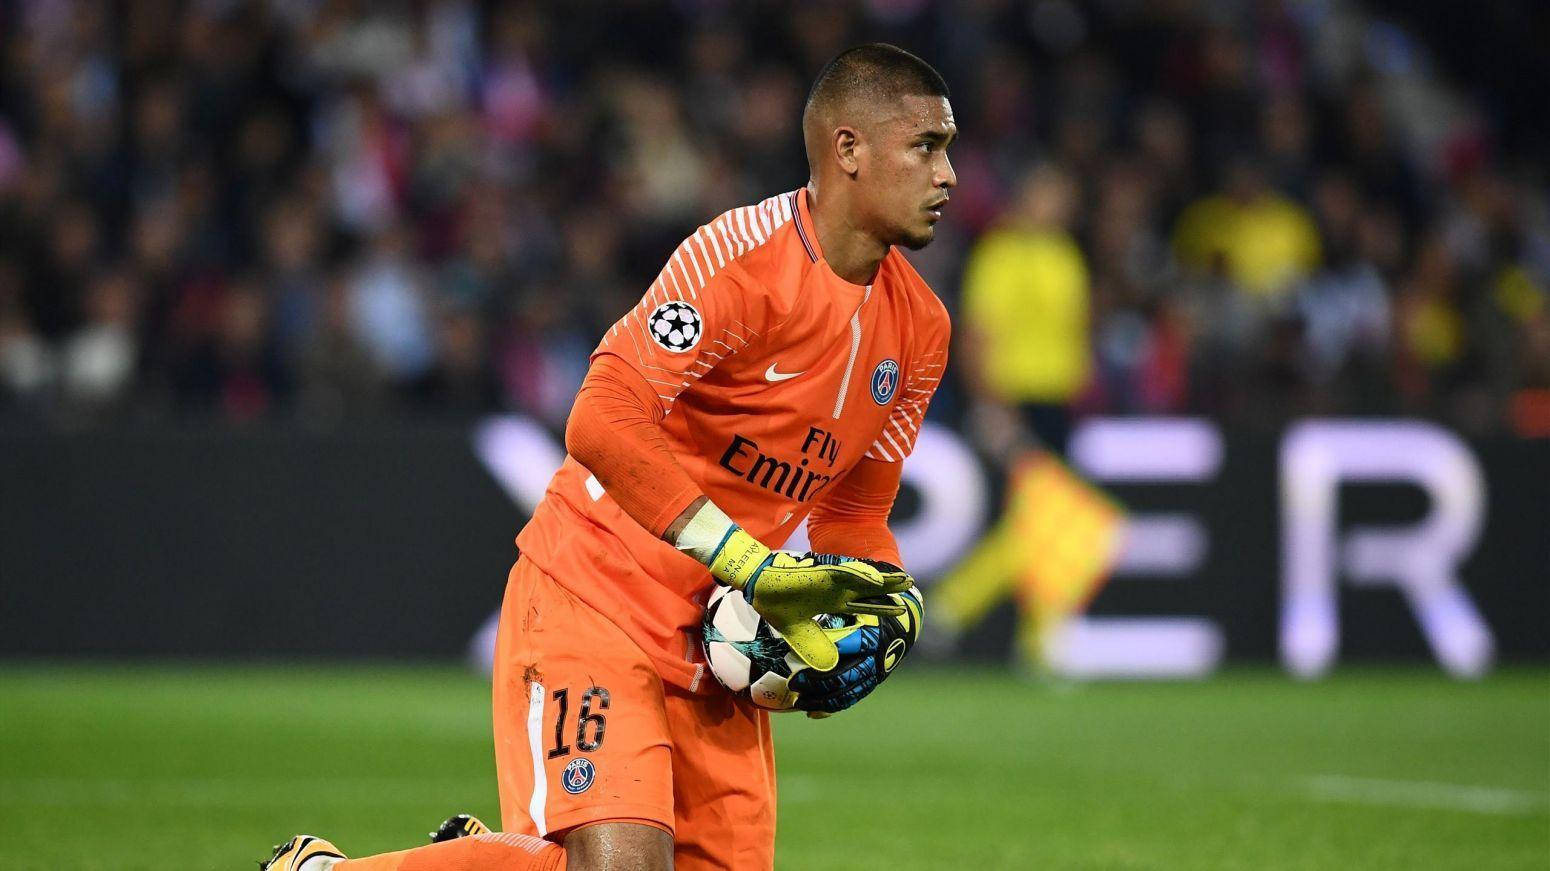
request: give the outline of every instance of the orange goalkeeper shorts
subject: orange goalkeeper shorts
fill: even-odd
[[[610,620],[575,597],[527,559],[519,559],[510,573],[501,612],[493,676],[494,735],[503,829],[561,841],[570,830],[608,820],[656,825],[674,835],[676,871],[703,869],[767,869],[773,866],[775,823],[775,772],[772,735],[767,713],[724,693],[697,696],[663,683],[647,656]]]

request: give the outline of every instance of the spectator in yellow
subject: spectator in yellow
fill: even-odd
[[[1089,276],[1083,256],[1069,231],[1077,200],[1076,184],[1064,170],[1049,164],[1034,167],[1019,183],[1017,197],[998,228],[981,237],[967,258],[963,286],[963,338],[959,352],[972,394],[983,412],[987,406],[1003,419],[1011,412],[1048,447],[1063,455],[1070,428],[1069,404],[1085,386],[1090,370],[1089,315]]]
[[[1293,284],[1320,265],[1321,253],[1317,227],[1307,211],[1294,201],[1269,189],[1261,170],[1251,160],[1239,158],[1228,168],[1224,192],[1198,200],[1185,209],[1176,226],[1173,242],[1176,255],[1185,268],[1226,276],[1240,289],[1268,304],[1274,304]]]

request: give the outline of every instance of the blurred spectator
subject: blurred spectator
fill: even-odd
[[[1402,366],[1400,386],[1405,399],[1414,410],[1427,411],[1432,396],[1444,393],[1465,356],[1468,337],[1458,280],[1457,266],[1446,241],[1435,232],[1422,242],[1416,260],[1398,300]]]
[[[1063,169],[1047,163],[1029,170],[1020,182],[1016,201],[1000,226],[983,236],[969,255],[965,268],[961,346],[977,400],[1016,408],[1033,433],[1048,447],[1063,454],[1070,428],[1070,404],[1089,378],[1089,283],[1085,259],[1068,229],[1073,219],[1077,193],[1074,182]]]
[[[45,227],[45,235],[26,287],[26,294],[34,320],[42,334],[59,338],[77,323],[88,282],[105,248],[99,219],[89,205],[81,200],[62,202]]]
[[[350,318],[350,287],[348,277],[342,273],[331,277],[322,288],[315,317],[299,348],[296,365],[299,376],[298,407],[305,420],[318,424],[330,424],[342,420],[363,418],[378,412],[385,403],[383,380],[367,348],[357,340]]]
[[[585,375],[589,355],[596,342],[594,335],[569,318],[560,293],[553,286],[544,286],[524,300],[508,326],[498,364],[498,377],[508,405],[526,409],[551,425],[561,426],[568,417],[572,400]]]
[[[1275,425],[1290,414],[1426,413],[1473,431],[1529,431],[1546,386],[1550,237],[1544,144],[1475,79],[1449,80],[1413,35],[1351,0],[1293,3],[857,2],[849,4],[578,3],[128,2],[25,0],[0,7],[0,416],[44,427],[180,412],[236,421],[294,415],[325,424],[362,416],[523,410],[560,426],[597,336],[640,294],[677,240],[717,211],[802,185],[807,171],[797,128],[804,91],[821,64],[848,45],[879,38],[904,43],[947,73],[962,137],[951,152],[960,181],[931,248],[908,255],[960,317],[965,349],[932,413],[962,411],[957,391],[1025,407],[1053,445],[1061,442],[1070,408],[1105,413],[1208,413],[1235,424]],[[1038,217],[1020,180],[1031,163],[1049,169]]]
[[[1143,108],[1136,123],[1140,162],[1149,181],[1154,186],[1160,207],[1156,219],[1169,226],[1183,210],[1196,188],[1194,180],[1193,139],[1186,117],[1173,105],[1163,101],[1153,101]]]
[[[254,276],[241,276],[229,285],[208,290],[212,321],[206,330],[196,333],[175,368],[174,383],[180,405],[190,412],[215,413],[234,423],[250,422],[271,413],[286,400],[290,386],[289,375],[270,333],[268,301]]]
[[[450,416],[469,416],[497,409],[498,389],[489,360],[486,332],[483,322],[475,312],[454,309],[443,313],[437,331],[441,352],[436,366],[413,384],[412,393],[419,406],[425,411]]]
[[[9,404],[23,405],[42,402],[55,377],[55,365],[48,343],[33,329],[21,291],[21,273],[9,260],[0,259],[0,389],[0,409]]]
[[[320,121],[322,142],[331,164],[332,199],[336,217],[346,229],[358,234],[369,234],[383,229],[396,220],[406,180],[409,142],[404,132],[388,114],[374,88],[360,83],[345,97],[330,105]]]
[[[267,268],[274,301],[273,328],[282,353],[292,358],[314,329],[322,302],[324,277],[322,268],[323,228],[315,209],[302,198],[295,196],[275,201],[263,218],[263,263]]]
[[[1271,187],[1288,193],[1304,201],[1308,199],[1310,193],[1313,156],[1311,146],[1312,133],[1306,105],[1299,96],[1284,94],[1273,99],[1262,108],[1260,120],[1260,135],[1265,161],[1265,170]]]
[[[352,331],[359,342],[371,353],[377,367],[395,384],[407,385],[423,375],[433,366],[435,351],[422,275],[412,256],[407,228],[395,224],[376,235],[371,244],[371,249],[350,280],[348,305]]]
[[[1296,314],[1302,320],[1310,376],[1326,393],[1342,386],[1349,388],[1369,387],[1373,372],[1381,366],[1388,353],[1391,315],[1390,306],[1391,292],[1376,261],[1383,257],[1384,232],[1397,232],[1376,215],[1367,214],[1356,187],[1347,176],[1335,174],[1319,180],[1314,198],[1327,254],[1326,264],[1297,290]]]
[[[699,202],[700,184],[704,175],[703,156],[690,139],[689,130],[676,94],[666,83],[638,73],[620,70],[607,87],[612,96],[611,109],[621,124],[621,141],[616,163],[626,202],[635,213],[655,222],[680,222],[709,217],[694,215],[692,210]]]
[[[1298,203],[1269,188],[1262,168],[1252,158],[1239,157],[1228,166],[1221,191],[1192,203],[1180,217],[1174,235],[1174,248],[1181,263],[1198,272],[1223,276],[1270,308],[1278,308],[1283,294],[1320,263],[1320,243],[1313,220]]]
[[[60,359],[61,380],[66,402],[73,406],[102,408],[122,399],[132,387],[139,356],[137,325],[140,302],[138,289],[130,275],[120,268],[99,275],[92,283],[85,298],[83,323],[62,344]]]
[[[1096,376],[1083,401],[1087,406],[1117,413],[1179,411],[1185,404],[1191,336],[1183,298],[1175,292],[1180,277],[1164,238],[1154,229],[1158,186],[1143,162],[1116,162],[1100,178],[1097,207],[1088,229],[1088,248],[1092,251],[1095,323],[1093,336]],[[1221,317],[1223,306],[1219,302],[1209,310],[1210,330],[1228,325]]]

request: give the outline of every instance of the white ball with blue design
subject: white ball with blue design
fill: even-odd
[[[739,592],[729,587],[717,586],[707,606],[702,623],[704,648],[711,672],[722,685],[760,707],[775,711],[792,710],[797,695],[788,689],[788,680],[806,666],[786,642],[752,607]],[[836,641],[858,625],[853,617],[823,615],[817,619]]]

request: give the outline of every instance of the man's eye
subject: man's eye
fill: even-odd
[[[918,142],[916,147],[924,149],[926,152],[930,152],[934,150],[934,144],[929,141],[923,141],[919,143]]]

